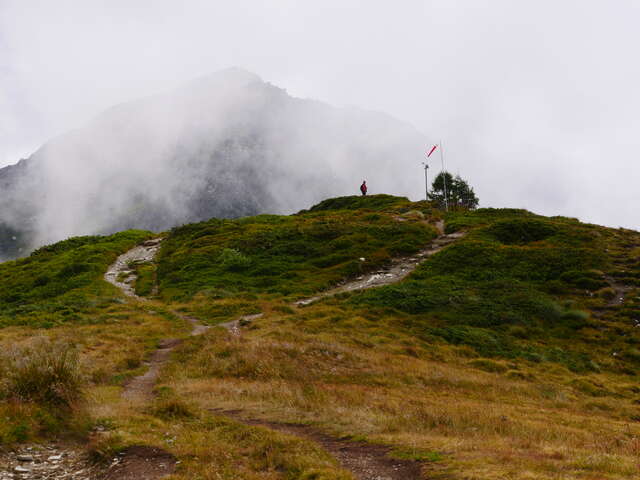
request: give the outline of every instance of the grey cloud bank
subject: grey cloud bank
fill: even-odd
[[[423,149],[442,138],[445,142],[448,166],[470,180],[484,205],[523,207],[540,213],[568,215],[611,226],[640,227],[637,206],[640,97],[636,87],[640,82],[640,65],[635,61],[640,15],[637,1],[415,1],[235,2],[165,1],[113,2],[71,1],[45,2],[0,0],[0,165],[13,163],[34,151],[49,139],[80,126],[101,110],[122,102],[168,90],[195,78],[232,65],[241,65],[297,96],[323,99],[335,105],[354,105],[386,112],[412,124],[425,134],[423,147],[415,147],[415,168],[407,161],[393,175],[414,199],[421,191]],[[354,164],[341,180],[350,185],[370,175],[365,164]]]

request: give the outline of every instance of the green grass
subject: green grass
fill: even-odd
[[[610,250],[621,248],[619,235],[613,231],[564,218],[545,218],[521,210],[482,209],[478,211],[449,214],[447,221],[447,231],[462,228],[469,232],[467,236],[424,263],[406,281],[354,295],[348,302],[359,308],[372,307],[408,315],[404,320],[405,327],[423,339],[439,338],[453,344],[470,346],[483,356],[520,357],[534,362],[547,361],[559,362],[575,371],[597,370],[599,366],[593,359],[596,352],[604,354],[605,349],[593,349],[582,335],[595,325],[595,321],[586,310],[603,302],[597,291],[607,286],[604,272],[613,268]],[[611,344],[620,344],[613,331],[606,329]],[[631,325],[620,326],[626,331]]]
[[[17,325],[27,325],[43,327],[50,327],[57,324],[83,320],[84,314],[102,303],[111,302],[116,290],[101,280],[108,266],[123,252],[150,236],[149,232],[131,230],[108,236],[92,236],[72,238],[37,250],[26,258],[0,264],[0,326]]]
[[[401,204],[400,209],[371,214],[370,210],[357,208],[350,202],[351,209],[329,210],[313,207],[309,212],[291,216],[264,215],[236,220],[211,220],[174,229],[163,244],[159,257],[158,278],[161,296],[167,300],[186,300],[203,291],[213,299],[245,293],[287,295],[307,295],[329,287],[340,281],[380,267],[396,256],[408,255],[425,247],[436,234],[436,230],[419,217],[398,221],[399,211],[408,211],[406,199],[382,195],[383,199],[368,196],[365,200],[382,201],[387,205]],[[421,206],[413,204],[414,211]],[[362,203],[360,197],[352,197]]]
[[[351,196],[331,198],[323,201],[307,210],[304,210],[300,213],[339,210],[381,210],[391,208],[395,209],[405,207],[411,203],[406,197],[399,197],[383,194],[364,196]]]

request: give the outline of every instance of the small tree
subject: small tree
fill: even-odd
[[[429,194],[429,200],[433,201],[441,208],[445,208],[445,181],[446,183],[446,190],[449,207],[453,209],[474,209],[478,206],[479,200],[475,194],[473,188],[457,174],[454,178],[449,172],[444,171],[437,175],[432,184],[432,188]]]

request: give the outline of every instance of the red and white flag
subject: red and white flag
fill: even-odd
[[[427,155],[427,157],[431,157],[429,156],[435,151],[438,146],[437,144],[433,146]]]

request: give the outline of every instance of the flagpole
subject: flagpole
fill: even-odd
[[[442,168],[443,182],[444,188],[445,210],[446,211],[448,211],[448,198],[447,191],[446,176],[444,166],[444,155],[443,150],[444,152],[442,140],[440,140],[440,152]]]
[[[429,165],[425,162],[423,162],[425,174],[425,200],[428,201],[428,184],[427,171],[429,167]]]

